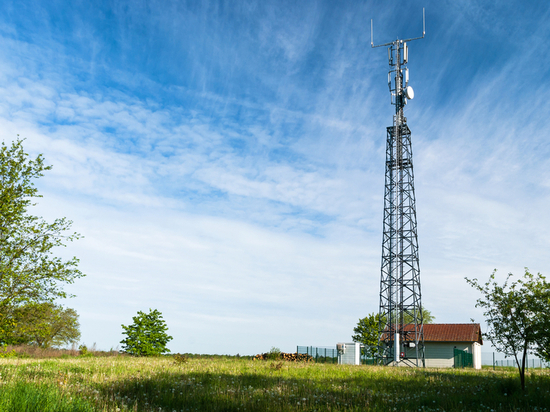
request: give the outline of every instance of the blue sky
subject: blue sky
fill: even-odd
[[[44,197],[34,211],[48,219],[67,215],[84,238],[58,253],[78,257],[87,276],[67,289],[78,296],[64,303],[80,313],[82,342],[108,350],[122,339],[120,324],[128,324],[137,311],[155,307],[163,313],[174,339],[168,347],[174,352],[254,354],[276,347],[292,352],[297,345],[329,345],[349,340],[358,318],[378,310],[384,177],[385,127],[392,124],[392,108],[387,87],[387,54],[383,48],[370,49],[370,22],[373,18],[376,44],[422,34],[422,7],[426,7],[426,39],[410,43],[410,75],[416,98],[405,108],[413,142],[423,304],[442,322],[484,321],[480,310],[475,308],[476,292],[465,283],[464,276],[487,279],[495,267],[502,279],[510,271],[520,276],[524,267],[550,276],[549,256],[550,146],[548,140],[550,7],[546,1],[490,3],[482,1],[288,2],[280,1],[200,2],[168,1],[5,1],[0,5],[0,129],[5,142],[21,135],[30,154],[42,153],[54,168],[38,184]]]

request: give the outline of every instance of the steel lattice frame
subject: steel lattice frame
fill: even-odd
[[[390,46],[390,75],[389,82],[392,102],[396,107],[393,125],[387,129],[384,211],[380,294],[380,349],[379,354],[382,364],[390,365],[425,366],[424,355],[423,322],[421,304],[420,273],[418,251],[416,207],[412,155],[411,132],[402,111],[407,101],[407,96],[404,89],[407,85],[404,75],[406,69],[402,66],[407,63],[407,47],[405,42],[397,40]],[[391,73],[395,74],[393,87]]]

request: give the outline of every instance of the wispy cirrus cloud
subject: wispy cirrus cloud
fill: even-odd
[[[19,133],[31,154],[42,153],[55,168],[41,180],[40,213],[49,218],[65,214],[75,221],[75,228],[86,236],[66,251],[80,256],[86,277],[70,288],[79,298],[67,302],[81,313],[84,339],[107,348],[119,342],[120,326],[139,310],[157,306],[171,325],[175,351],[219,352],[221,339],[228,353],[252,353],[277,345],[289,351],[297,344],[328,344],[347,339],[358,317],[377,310],[382,220],[386,125],[390,125],[392,113],[386,84],[386,52],[370,48],[368,19],[375,18],[375,38],[391,40],[396,35],[415,36],[421,26],[421,12],[409,3],[397,2],[398,10],[374,5],[315,3],[286,4],[243,2],[229,9],[216,2],[194,7],[180,3],[156,3],[71,5],[57,18],[53,6],[27,4],[31,11],[24,17],[10,13],[6,4],[0,24],[0,41],[5,51],[0,59],[0,123],[7,140]],[[537,28],[531,34],[518,27],[515,42],[491,48],[511,21],[506,9],[474,3],[465,14],[450,3],[432,2],[427,7],[428,29],[427,38],[411,45],[411,83],[417,92],[406,113],[413,133],[421,262],[424,302],[440,322],[465,322],[471,317],[481,320],[463,276],[487,276],[494,267],[520,272],[523,265],[542,272],[549,266],[545,251],[548,247],[548,146],[544,126],[547,109],[544,86],[533,68],[541,61],[537,54],[518,45],[527,41],[540,48],[548,30],[542,22],[550,10],[542,3],[527,7],[516,18]],[[397,12],[418,17],[418,26],[395,18]],[[494,30],[483,25],[483,16],[497,23]]]

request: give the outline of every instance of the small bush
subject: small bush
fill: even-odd
[[[0,358],[4,358],[15,357],[17,356],[16,352],[13,349],[9,351],[7,345],[2,345],[0,351]]]
[[[188,361],[188,357],[185,355],[179,354],[175,354],[174,353],[173,358],[176,364],[182,364],[187,362]]]
[[[279,348],[273,347],[272,347],[268,353],[268,354],[267,358],[270,360],[277,360],[281,358],[281,351]]]
[[[80,356],[85,357],[93,357],[94,355],[94,353],[89,350],[85,344],[79,346]]]

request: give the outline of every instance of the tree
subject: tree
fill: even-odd
[[[431,312],[423,307],[421,308],[423,320],[423,324],[431,324],[435,320],[435,316],[431,314]],[[409,323],[412,322],[412,319],[408,313],[406,317],[405,315],[405,322]]]
[[[423,307],[421,307],[422,316],[423,322],[423,324],[428,324],[433,323],[434,319],[435,321],[435,316],[431,314],[431,312]],[[404,315],[404,323],[407,324],[412,323],[414,322],[413,318],[409,313],[405,312]]]
[[[380,334],[379,328],[380,324],[380,315],[373,313],[359,320],[358,324],[354,329],[354,334],[352,338],[354,342],[359,342],[363,344],[367,353],[374,357],[378,349]],[[422,307],[423,323],[432,323],[435,318],[428,310]],[[411,323],[413,320],[409,314],[405,314],[404,319],[405,323]]]
[[[431,312],[423,307],[421,307],[422,316],[423,322],[423,324],[431,324],[435,320],[435,316],[431,314]],[[403,320],[405,325],[406,324],[413,323],[414,321],[413,317],[409,313],[405,312],[404,315]],[[395,320],[395,315],[394,318]]]
[[[133,318],[133,324],[128,326],[122,325],[126,338],[120,342],[123,345],[122,350],[132,355],[139,356],[156,356],[170,351],[166,347],[167,343],[173,338],[165,333],[168,329],[160,311],[150,309],[148,314],[140,311]]]
[[[353,341],[363,344],[365,348],[365,352],[374,357],[378,349],[380,336],[379,331],[380,315],[373,313],[359,320],[357,325],[353,330],[355,334],[351,337]]]
[[[0,320],[2,333],[0,344],[13,327],[13,313],[18,307],[26,304],[52,301],[56,298],[64,298],[68,296],[63,290],[63,285],[72,283],[75,279],[84,276],[78,269],[78,260],[75,256],[67,261],[53,255],[54,249],[80,237],[78,233],[66,234],[73,223],[65,218],[57,219],[50,224],[40,217],[29,214],[29,208],[35,205],[34,199],[42,197],[34,185],[34,180],[42,176],[44,171],[50,170],[52,166],[46,166],[42,155],[38,155],[34,160],[23,150],[23,140],[19,139],[7,146],[3,141],[0,150]]]
[[[16,308],[14,317],[16,322],[15,330],[12,337],[13,343],[26,344],[32,344],[43,348],[58,347],[71,343],[77,343],[80,338],[78,315],[74,309],[68,308],[64,308],[60,305],[56,305],[50,302],[32,303]]]
[[[550,336],[542,336],[540,339],[540,345],[537,349],[537,355],[543,359],[547,362],[550,362]]]
[[[477,279],[465,279],[468,283],[482,294],[481,298],[477,299],[476,307],[482,307],[487,320],[488,330],[485,335],[497,349],[506,355],[514,357],[520,375],[521,387],[525,390],[525,366],[527,352],[534,351],[543,356],[548,350],[548,346],[550,330],[550,285],[542,274],[532,275],[526,267],[524,277],[515,282],[510,282],[511,272],[501,287],[495,280],[496,269],[485,284],[481,284]]]

